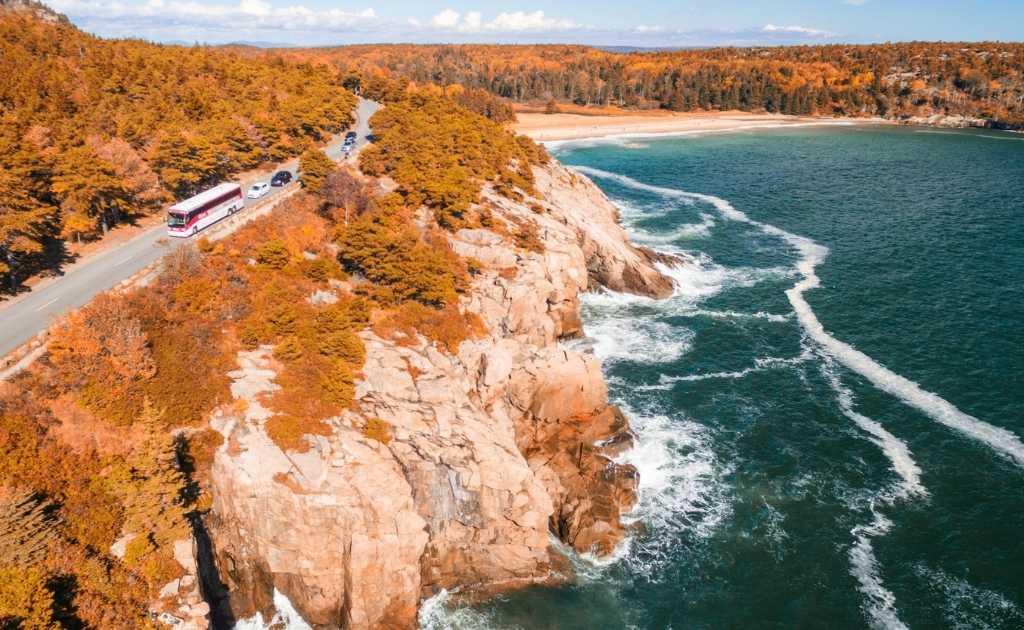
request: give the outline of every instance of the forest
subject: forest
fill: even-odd
[[[99,238],[117,223],[128,222],[163,208],[173,199],[188,196],[238,172],[291,157],[350,125],[356,96],[341,87],[336,69],[291,61],[274,54],[253,58],[220,48],[161,46],[134,40],[105,40],[86,34],[65,21],[39,19],[23,12],[0,12],[0,176],[0,290],[15,291],[28,275],[60,266],[67,258],[66,242]]]
[[[329,62],[356,78],[372,82],[381,72],[415,82],[482,90],[516,102],[570,102],[580,105],[657,108],[681,111],[736,109],[806,115],[879,116],[893,118],[939,114],[962,115],[986,119],[995,127],[1024,127],[1024,43],[935,43],[913,42],[893,44],[731,48],[622,53],[581,46],[535,45],[366,45],[287,51],[293,58]]]
[[[470,212],[485,185],[511,197],[523,198],[533,186],[528,165],[546,161],[544,150],[460,103],[458,90],[446,95],[436,88],[392,88],[389,104],[372,121],[380,140],[362,155],[363,168],[393,179],[397,188],[330,161],[320,149],[308,148],[300,157],[303,190],[281,204],[272,217],[260,217],[221,241],[198,240],[167,255],[158,279],[144,287],[101,295],[52,329],[48,352],[13,380],[0,383],[0,597],[0,628],[156,628],[149,612],[162,586],[183,574],[173,555],[174,542],[201,530],[212,503],[208,483],[212,458],[225,439],[207,423],[212,412],[236,413],[228,376],[240,352],[262,348],[272,353],[279,387],[264,403],[272,412],[264,430],[285,451],[305,451],[309,435],[332,433],[343,423],[367,439],[387,443],[391,438],[389,419],[361,414],[355,388],[367,356],[362,336],[368,330],[397,344],[431,343],[441,352],[455,352],[462,341],[486,334],[482,320],[459,305],[480,265],[453,253],[444,230],[481,220],[508,234],[510,227]],[[435,181],[416,172],[419,164],[465,165],[457,177]],[[524,251],[536,245],[515,235]],[[430,142],[418,142],[416,133],[429,134]]]

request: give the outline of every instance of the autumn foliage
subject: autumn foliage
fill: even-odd
[[[114,225],[156,211],[175,198],[191,195],[241,171],[287,158],[347,127],[352,121],[355,96],[340,86],[336,69],[288,61],[274,55],[249,56],[229,49],[154,45],[138,40],[105,40],[86,34],[65,21],[48,22],[17,12],[0,13],[0,124],[0,274],[9,290],[31,273],[61,262],[61,241],[96,238]]]
[[[667,51],[616,52],[581,46],[549,45],[363,45],[288,52],[293,59],[331,63],[379,93],[389,95],[399,88],[381,89],[389,75],[406,83],[464,87],[467,94],[478,88],[514,102],[531,105],[536,111],[557,111],[560,102],[589,107],[661,108],[679,111],[738,109],[796,114],[900,117],[937,114],[960,114],[989,120],[993,126],[1024,127],[1024,43],[907,42],[894,44],[690,49]]]
[[[513,197],[517,190],[533,191],[532,167],[548,160],[545,150],[527,138],[515,135],[496,122],[460,106],[437,89],[425,89],[407,92],[403,98],[379,111],[371,120],[377,141],[360,153],[360,166],[368,175],[387,176],[395,180],[407,207],[425,205],[433,211],[436,220],[441,226],[451,230],[479,225],[488,218],[472,211],[483,185],[489,183]]]

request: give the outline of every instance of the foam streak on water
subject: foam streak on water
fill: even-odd
[[[873,627],[888,630],[906,630],[907,626],[898,617],[895,608],[895,596],[884,586],[878,571],[878,565],[871,542],[872,538],[879,537],[888,532],[892,526],[892,522],[881,514],[875,512],[873,521],[868,525],[855,526],[851,532],[856,539],[849,552],[853,575],[858,581],[859,589],[867,601],[866,609]]]
[[[1024,468],[1024,442],[1013,432],[990,424],[963,412],[940,396],[922,389],[918,384],[886,368],[850,345],[837,339],[827,332],[804,297],[804,292],[820,287],[820,280],[816,273],[817,266],[823,262],[829,249],[809,239],[786,231],[773,225],[753,220],[723,199],[710,195],[682,191],[646,184],[625,176],[587,167],[575,167],[582,173],[616,181],[623,185],[670,197],[696,199],[711,204],[727,219],[755,226],[764,232],[782,238],[801,255],[795,268],[802,277],[786,294],[797,315],[797,319],[813,340],[845,366],[869,380],[877,388],[894,396],[940,423],[984,444]]]

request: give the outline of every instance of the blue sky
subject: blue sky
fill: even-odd
[[[294,45],[317,45],[374,42],[493,42],[510,43],[561,42],[603,45],[662,46],[760,45],[840,42],[873,42],[923,40],[993,40],[1024,41],[1024,0],[671,0],[594,0],[585,3],[562,0],[255,0],[50,0],[50,4],[82,28],[104,36],[134,36],[159,41],[209,42],[252,41]]]

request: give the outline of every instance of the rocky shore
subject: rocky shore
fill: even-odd
[[[482,318],[488,334],[462,343],[452,354],[421,338],[400,344],[363,332],[368,357],[357,388],[358,410],[333,419],[331,435],[310,437],[312,448],[305,453],[283,452],[268,438],[264,425],[270,414],[259,400],[274,388],[275,364],[268,347],[239,354],[232,387],[234,402],[216,411],[210,423],[225,437],[212,469],[214,506],[206,522],[209,560],[199,569],[215,627],[258,615],[268,621],[275,613],[274,598],[284,596],[313,628],[415,628],[419,603],[443,589],[476,598],[539,583],[557,583],[571,578],[567,561],[553,545],[553,536],[580,553],[608,554],[627,536],[619,517],[636,502],[637,470],[612,459],[633,443],[627,419],[609,400],[598,359],[566,349],[559,341],[581,335],[579,294],[600,287],[657,297],[670,296],[673,284],[654,267],[658,255],[630,245],[615,208],[593,183],[554,162],[535,171],[539,196],[514,202],[486,189],[482,203],[507,227],[535,221],[540,246],[531,251],[516,246],[506,230],[463,230],[450,236],[451,247],[482,267],[462,305]],[[390,424],[390,440],[373,439],[360,429],[372,417]]]

